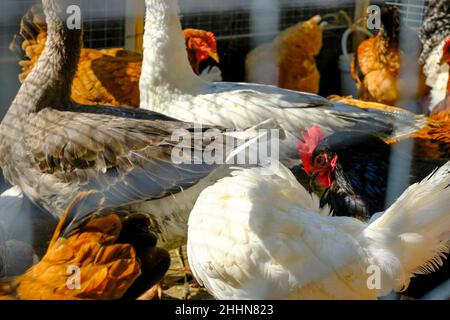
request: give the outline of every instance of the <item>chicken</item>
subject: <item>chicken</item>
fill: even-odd
[[[436,159],[450,159],[450,117],[448,113],[444,112],[438,112],[439,108],[426,119],[427,125],[420,130],[413,133],[409,136],[405,136],[404,138],[413,139],[414,148],[413,153],[415,158]],[[389,111],[393,112],[397,111],[401,113],[401,109],[379,103],[365,101],[351,98],[352,97],[342,97],[334,95],[329,97],[331,100],[357,106],[361,108],[369,108]],[[389,143],[394,143],[398,142],[398,139],[392,139],[387,141]]]
[[[205,82],[192,72],[187,59],[180,53],[184,43],[178,14],[179,8],[177,0],[147,0],[146,19],[144,37],[144,62],[140,82],[141,108],[165,114],[180,120],[240,130],[255,126],[269,119],[275,119],[283,129],[297,134],[299,128],[304,129],[313,124],[319,124],[328,133],[343,129],[358,128],[378,135],[384,138],[397,137],[414,132],[424,125],[423,119],[405,110],[399,113],[371,110],[365,110],[347,105],[335,103],[317,95],[258,84],[221,82],[217,83]],[[296,155],[296,145],[294,141],[289,148],[293,155]],[[167,52],[162,57],[155,53],[161,51]]]
[[[223,81],[222,73],[219,67],[217,66],[208,66],[201,72],[200,76],[203,80],[213,82],[219,82]]]
[[[162,289],[159,283],[169,268],[171,259],[169,252],[162,248],[156,247],[157,243],[157,238],[152,229],[152,222],[149,216],[143,213],[132,213],[125,216],[122,220],[122,229],[119,237],[116,242],[131,244],[135,250],[141,266],[141,274],[126,292],[123,297],[127,299],[135,299],[140,297],[145,293],[146,299],[151,299],[157,296],[161,299],[162,293]],[[149,288],[156,284],[152,289]]]
[[[449,121],[450,119],[450,92],[448,93],[447,93],[445,98],[434,108],[431,114],[430,118],[434,118],[439,119],[443,121]]]
[[[299,155],[306,173],[310,175],[312,180],[316,180],[324,189],[320,202],[321,206],[328,205],[336,216],[351,216],[359,218],[365,221],[369,221],[373,214],[383,211],[389,203],[386,203],[387,199],[386,194],[388,187],[388,179],[392,181],[398,177],[389,175],[390,160],[393,154],[402,159],[402,163],[412,163],[410,172],[409,183],[414,183],[421,180],[436,168],[444,164],[447,160],[435,160],[415,159],[409,155],[396,150],[376,136],[356,131],[349,131],[337,132],[325,137],[320,127],[315,126],[302,133],[303,141],[299,140]],[[398,194],[391,197],[396,199]]]
[[[441,119],[450,119],[450,76],[447,81],[447,87],[445,97],[441,102],[434,107],[431,113],[431,117],[438,117]],[[443,48],[442,56],[440,61],[440,65],[445,65],[450,66],[450,36],[446,41],[446,42]],[[450,75],[450,68],[449,73]]]
[[[431,89],[430,95],[429,110],[432,111],[438,103],[445,99],[446,95],[449,78],[449,72],[450,68],[448,64],[441,64],[442,51],[445,45],[446,39],[450,38],[450,3],[446,0],[428,0],[423,18],[423,22],[419,34],[420,39],[422,43],[423,49],[420,57],[420,61],[423,65],[423,72],[426,78],[426,83]]]
[[[216,299],[375,299],[406,287],[414,273],[428,273],[434,271],[442,263],[441,254],[449,249],[448,238],[450,230],[450,162],[419,183],[409,187],[403,194],[380,218],[369,224],[350,217],[331,217],[328,208],[321,208],[318,197],[310,194],[298,183],[293,175],[283,166],[271,174],[258,168],[238,170],[234,172],[232,177],[225,178],[203,191],[190,215],[188,233],[188,255],[191,268],[196,278]]]
[[[403,83],[406,79],[401,78],[399,74],[401,59],[406,64],[405,57],[399,50],[400,13],[398,7],[386,5],[382,9],[381,14],[382,27],[378,34],[362,42],[358,47],[357,52],[352,63],[351,68],[352,75],[359,90],[359,96],[362,100],[373,101],[387,104],[394,105],[403,98],[401,89],[404,85]],[[418,101],[426,92],[423,75],[419,73],[419,83],[416,92],[416,97]]]
[[[217,45],[215,37],[212,32],[207,32],[203,30],[188,28],[190,29],[184,29],[183,32],[186,42],[186,47],[189,61],[191,65],[193,70],[197,75],[200,74],[200,63],[206,59],[211,58],[217,62],[219,61],[219,57],[217,53]]]
[[[229,132],[224,128],[203,126],[201,131],[196,124],[183,122],[149,110],[104,106],[81,106],[71,102],[71,84],[77,69],[82,42],[82,30],[70,29],[61,18],[69,5],[81,4],[79,0],[42,0],[46,10],[49,29],[47,43],[35,66],[22,84],[14,100],[0,124],[0,164],[4,176],[11,184],[20,188],[30,200],[59,218],[71,198],[82,191],[97,190],[105,196],[104,211],[142,212],[152,218],[152,228],[164,249],[172,249],[186,243],[187,218],[198,194],[204,186],[215,181],[209,178],[214,175],[223,176],[219,170],[222,163],[204,158],[202,153],[207,153],[212,145],[224,149]],[[95,208],[88,205],[62,235],[67,236],[78,229]],[[207,140],[203,135],[204,131],[216,132],[217,141]],[[180,135],[192,134],[187,141],[180,142]],[[187,49],[183,41],[183,53]],[[195,161],[187,154],[195,156]]]
[[[433,159],[446,159],[450,158],[450,118],[448,114],[444,113],[438,113],[430,117],[429,124],[424,128],[413,134],[412,138],[414,141],[414,156],[419,157]]]
[[[392,193],[387,197],[388,184],[401,186],[403,181],[397,181],[399,177],[390,170],[391,157],[393,153],[405,164],[411,163],[411,167],[408,181],[412,183],[418,182],[435,169],[440,166],[448,160],[430,160],[414,158],[395,149],[376,137],[358,132],[341,132],[335,133],[325,138],[319,127],[315,127],[302,134],[305,142],[299,141],[300,154],[305,171],[325,189],[320,200],[321,207],[329,206],[335,216],[352,216],[367,222],[375,218],[377,213],[383,211],[390,204],[388,199],[396,199],[404,189],[398,188],[394,190],[399,194]],[[413,279],[411,288],[402,293],[405,295],[419,298],[439,284],[447,280],[450,276],[450,265],[447,261],[438,271],[429,276],[418,276]]]
[[[15,278],[13,284],[18,298],[23,299],[115,299],[120,298],[140,274],[141,270],[133,248],[127,244],[114,244],[121,230],[121,220],[114,214],[98,219],[90,221],[77,233],[67,238],[60,237],[63,227],[67,220],[92,193],[85,193],[77,196],[65,211],[51,240],[47,252],[40,262],[35,265],[22,275]],[[77,274],[81,277],[78,280],[72,276]]]
[[[162,251],[154,251],[152,256],[153,260],[151,266],[147,261],[143,261],[139,258],[131,244],[122,242],[125,226],[116,214],[110,214],[89,221],[74,234],[66,238],[61,236],[64,229],[71,217],[76,216],[78,210],[83,207],[84,203],[94,199],[100,207],[103,200],[99,193],[85,192],[76,196],[63,214],[48,247],[47,252],[40,261],[23,274],[14,278],[11,282],[10,286],[14,291],[17,298],[29,300],[78,299],[120,299],[141,275],[141,271],[153,272],[153,278],[149,284],[147,277],[146,285],[152,285],[163,276],[168,267],[167,252],[161,255]],[[145,247],[149,250],[155,250],[156,239],[154,236],[139,244],[141,248]],[[138,231],[133,228],[128,233]]]
[[[101,49],[102,50],[83,48],[81,52],[80,60],[72,88],[72,98],[75,102],[86,105],[109,104],[107,105],[139,107],[139,81],[142,65],[142,55],[121,48]],[[47,34],[47,28],[41,5],[34,5],[22,19],[20,33],[16,35],[10,45],[10,49],[21,59],[19,63],[22,68],[22,72],[18,77],[22,83],[36,63],[45,45]],[[184,29],[188,58],[194,71],[198,74],[201,62],[210,57],[218,62],[217,46],[214,35],[210,32],[194,29]],[[218,78],[216,67],[213,72],[217,73],[212,75],[205,71],[205,77]]]
[[[322,29],[319,24],[321,16],[315,16],[306,21],[300,22],[293,26],[282,31],[272,42],[263,44],[254,49],[247,54],[246,61],[246,81],[249,82],[272,85],[276,85],[282,88],[314,93],[319,93],[319,85],[320,75],[315,62],[315,58],[319,53],[322,46]]]

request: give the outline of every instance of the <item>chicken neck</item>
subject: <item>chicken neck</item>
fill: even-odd
[[[171,100],[177,95],[181,96],[185,94],[196,94],[203,82],[192,70],[187,56],[185,43],[179,18],[179,8],[177,0],[146,0],[146,14],[144,38],[144,54],[141,78],[140,80],[141,106],[143,108],[155,110],[159,104],[165,101]]]
[[[11,108],[17,109],[20,115],[25,115],[36,112],[45,107],[54,106],[63,108],[70,104],[70,91],[73,78],[75,74],[81,48],[82,44],[82,32],[81,28],[69,29],[68,25],[77,20],[75,19],[81,19],[76,11],[71,18],[71,13],[67,13],[69,6],[76,4],[80,0],[42,0],[48,28],[48,35],[45,48],[35,67],[22,85]]]

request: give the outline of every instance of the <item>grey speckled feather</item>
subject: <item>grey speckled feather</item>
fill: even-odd
[[[172,134],[179,129],[193,131],[193,125],[181,122],[153,112],[123,108],[74,106],[70,100],[69,93],[79,56],[82,34],[81,30],[68,30],[65,24],[67,6],[77,4],[77,0],[42,0],[47,19],[48,37],[45,49],[35,67],[23,84],[0,126],[0,164],[7,179],[13,184],[19,186],[29,198],[55,215],[60,215],[65,207],[78,192],[93,189],[100,191],[105,198],[104,209],[141,201],[160,198],[192,186],[211,172],[215,166],[203,164],[195,165],[174,164],[171,159],[171,151],[177,141],[172,141]],[[86,205],[80,217],[92,211],[98,205],[94,200],[92,208]],[[202,150],[207,146],[200,142],[193,147]],[[193,138],[199,141],[201,133]]]
[[[450,36],[450,0],[428,0],[428,4],[424,12],[423,23],[420,30],[419,35],[423,48],[420,58],[420,63],[425,63],[425,62],[432,50],[448,37]]]

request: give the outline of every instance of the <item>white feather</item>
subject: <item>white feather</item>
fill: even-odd
[[[227,135],[244,142],[240,146],[231,151],[226,160],[225,164],[219,166],[206,177],[191,187],[169,196],[154,200],[144,201],[127,206],[121,209],[146,213],[151,216],[155,225],[154,229],[158,238],[158,246],[168,250],[174,249],[186,244],[187,234],[187,224],[189,215],[201,191],[213,184],[218,180],[230,174],[230,166],[235,165],[231,158],[238,155],[242,152],[246,154],[245,163],[249,163],[248,155],[256,148],[255,144],[259,143],[258,139],[261,138],[261,133],[257,130],[262,128],[271,129],[269,128],[278,129],[277,121],[269,120],[242,132],[229,132]],[[279,154],[281,160],[288,156],[284,153],[283,140],[282,140]],[[262,162],[261,159],[257,159],[258,163]],[[271,145],[270,139],[268,147],[269,149]]]
[[[327,99],[312,94],[281,89],[273,86],[241,83],[213,83],[205,81],[195,75],[189,64],[186,53],[181,49],[185,46],[178,14],[178,0],[147,0],[143,66],[140,82],[141,108],[160,112],[184,121],[216,125],[241,130],[255,125],[269,118],[276,118],[284,129],[296,132],[300,129],[306,129],[315,124],[319,124],[326,134],[338,130],[351,128],[358,122],[363,122],[370,127],[375,121],[374,116],[364,117],[354,108],[345,112],[345,116],[338,116],[334,107]],[[392,122],[391,118],[379,115],[382,119],[379,123]],[[405,128],[397,123],[399,130],[394,135],[400,134]],[[406,131],[417,130],[408,124]],[[412,115],[405,111],[404,115],[408,118]]]
[[[272,175],[262,175],[259,168],[239,170],[204,190],[200,195],[190,215],[188,233],[188,255],[191,268],[196,278],[218,299],[375,299],[403,286],[407,286],[413,271],[428,267],[439,252],[446,248],[444,234],[450,232],[450,187],[449,163],[434,175],[409,189],[383,216],[370,225],[349,217],[334,217],[329,215],[328,209],[320,209],[318,197],[310,194],[299,184],[288,170],[280,165],[280,171]],[[379,269],[380,287],[372,288],[367,285],[371,275],[368,268],[374,266]]]
[[[183,190],[175,194],[160,199],[140,202],[124,208],[131,211],[142,212],[151,216],[155,224],[155,232],[158,238],[158,246],[168,250],[175,249],[186,244],[187,234],[187,224],[188,218],[197,198],[201,191],[229,173],[229,169],[225,166],[223,166],[213,172],[207,177],[188,189]]]

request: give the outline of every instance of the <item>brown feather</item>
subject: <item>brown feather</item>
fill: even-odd
[[[77,70],[73,82],[71,97],[75,102],[85,105],[105,105],[139,107],[140,96],[139,89],[139,82],[142,66],[143,55],[120,48],[103,49],[99,50],[82,48]],[[41,6],[37,5],[32,7],[22,19],[20,34],[12,41],[10,48],[22,60],[18,62],[22,68],[22,72],[19,76],[19,80],[23,82],[31,71],[39,58],[44,49],[47,37],[47,28]],[[193,70],[198,74],[199,65],[194,48],[189,55]],[[191,29],[196,33],[186,33],[186,41],[191,37],[198,37],[207,33],[203,30]],[[17,45],[18,38],[24,39],[22,45],[23,54],[18,52]]]

